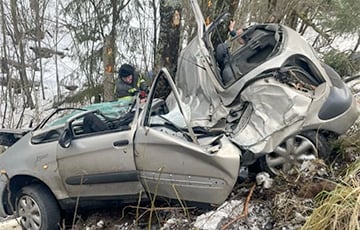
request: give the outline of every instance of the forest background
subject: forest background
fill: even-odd
[[[112,100],[117,69],[123,63],[133,64],[151,83],[151,78],[162,67],[168,68],[171,74],[175,76],[178,55],[195,34],[196,25],[189,1],[161,0],[88,0],[84,1],[74,0],[0,0],[0,111],[2,128],[17,128],[26,126],[30,120],[39,121],[47,110],[64,105],[80,106],[89,103]],[[255,23],[272,22],[285,24],[303,35],[319,54],[321,59],[336,69],[347,82],[358,78],[360,59],[359,49],[360,43],[360,0],[267,0],[259,1],[245,0],[198,0],[208,24],[223,12],[230,12],[229,20],[236,20],[238,27],[245,27]],[[222,28],[224,36],[227,36],[227,21]],[[353,83],[354,94],[359,93]]]

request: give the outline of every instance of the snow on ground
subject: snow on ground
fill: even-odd
[[[16,219],[10,218],[9,219],[1,220],[0,218],[0,229],[3,230],[21,230],[21,228],[17,222]]]
[[[198,216],[194,224],[194,228],[201,230],[215,230],[220,229],[225,225],[231,220],[237,217],[242,214],[244,204],[244,200],[230,200],[223,203],[220,207],[213,211],[208,212]],[[272,229],[273,224],[270,206],[256,201],[250,203],[249,208],[249,213],[247,218],[243,218],[238,221],[232,225],[231,229],[245,230],[246,229],[256,230],[265,229]]]

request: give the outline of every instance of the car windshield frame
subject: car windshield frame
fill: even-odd
[[[106,117],[110,119],[118,119],[123,116],[133,108],[134,104],[133,98],[126,98],[120,99],[115,101],[109,102],[96,103],[85,106],[81,108],[67,107],[62,108],[58,108],[48,116],[44,119],[41,122],[34,130],[41,129],[47,127],[52,127],[60,125],[64,125],[68,119],[84,111],[97,110]],[[65,111],[73,111],[66,114],[61,115],[60,117],[53,120],[51,119]]]

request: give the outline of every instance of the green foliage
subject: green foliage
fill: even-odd
[[[325,63],[329,65],[337,71],[340,75],[341,76],[351,76],[355,73],[360,70],[360,66],[356,62],[352,60],[350,56],[346,51],[344,52],[339,51],[334,49],[333,49],[328,52],[324,54],[323,58]]]
[[[329,9],[327,16],[324,21],[324,25],[330,28],[334,32],[339,34],[348,33],[358,33],[360,30],[360,0],[333,0],[329,1],[331,6]]]
[[[97,98],[103,94],[103,86],[101,85],[99,85],[95,87],[89,87],[82,90],[81,90],[75,94],[70,96],[68,96],[61,102],[57,105],[53,106],[56,107],[60,105],[61,104],[66,103],[73,104],[71,103],[78,104],[82,104],[87,101],[91,101],[89,100],[93,97]],[[95,102],[99,102],[101,101],[97,101]]]

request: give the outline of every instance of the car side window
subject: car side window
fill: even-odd
[[[88,113],[81,117],[80,117],[72,122],[70,127],[72,127],[73,132],[75,136],[90,135],[96,134],[97,135],[105,133],[125,130],[129,130],[130,128],[129,124],[132,120],[134,115],[132,112],[125,114],[121,117],[116,119],[106,118],[99,113],[95,112],[93,113]]]
[[[56,141],[59,139],[61,132],[62,134],[63,128],[62,126],[61,128],[53,129],[43,132],[42,132],[38,134],[37,133],[32,137],[31,142],[33,144],[40,144],[47,143],[51,142]]]
[[[98,134],[102,132],[103,131],[108,130],[110,129],[106,123],[105,119],[100,117],[101,116],[95,113],[88,113],[83,116],[82,116],[71,122],[70,126],[75,137],[77,137],[90,134]]]

